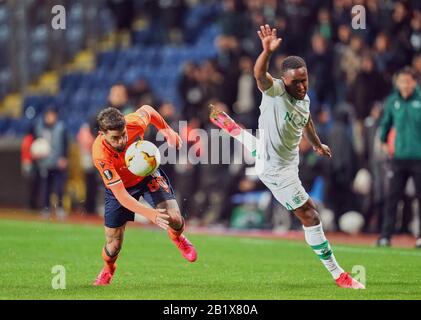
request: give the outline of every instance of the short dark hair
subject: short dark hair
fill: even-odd
[[[402,74],[410,75],[415,81],[416,79],[416,74],[413,68],[409,66],[405,66],[397,72],[396,77]]]
[[[123,113],[122,113],[117,109],[113,107],[108,107],[100,112],[97,117],[98,126],[100,131],[106,132],[109,130],[116,130],[120,131],[124,129],[126,122]]]
[[[302,68],[302,67],[307,68],[306,64],[303,58],[302,58],[298,56],[288,56],[282,61],[281,68],[281,74],[283,74],[287,71],[291,69],[295,69]]]

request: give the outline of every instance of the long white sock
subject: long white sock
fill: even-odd
[[[319,258],[326,268],[331,274],[334,279],[337,279],[344,270],[339,266],[333,254],[332,250],[328,241],[325,236],[321,222],[319,225],[308,227],[303,227],[305,234],[305,238],[307,243],[308,243]]]

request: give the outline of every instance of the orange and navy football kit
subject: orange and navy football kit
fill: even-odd
[[[143,197],[146,202],[154,208],[161,202],[166,200],[175,199],[174,191],[167,176],[162,169],[158,169],[155,173],[146,177],[140,177],[133,174],[128,170],[125,161],[125,153],[128,147],[136,141],[143,138],[146,128],[151,122],[151,115],[145,109],[140,112],[132,113],[125,116],[128,141],[124,152],[117,152],[108,144],[103,136],[99,134],[94,143],[92,149],[93,161],[95,166],[100,173],[105,185],[105,202],[104,223],[106,227],[115,228],[122,226],[128,221],[134,221],[134,213],[121,205],[109,187],[118,183],[123,183],[128,193],[136,199]]]

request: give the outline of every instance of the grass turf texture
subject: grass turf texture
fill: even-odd
[[[185,261],[164,232],[130,227],[126,230],[125,242],[118,261],[118,268],[111,285],[107,287],[95,287],[91,284],[102,267],[101,248],[104,243],[103,227],[99,226],[76,225],[0,220],[0,249],[2,260],[0,267],[0,299],[201,299],[205,300],[212,299],[421,299],[421,279],[419,275],[421,263],[421,252],[414,249],[377,248],[339,245],[333,244],[334,253],[343,267],[350,272],[354,264],[366,267],[367,281],[367,291],[339,289],[313,252],[304,242],[245,238],[224,236],[190,235],[189,239],[194,243],[198,251],[198,261],[192,264]],[[52,290],[51,282],[54,275],[51,271],[54,265],[63,265],[66,269],[66,290]]]

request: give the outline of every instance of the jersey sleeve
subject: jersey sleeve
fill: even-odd
[[[274,97],[283,95],[285,91],[285,87],[283,81],[279,79],[273,78],[273,84],[270,88],[263,92],[266,96],[267,95],[271,97]]]
[[[147,127],[150,123],[151,121],[151,117],[149,113],[141,109],[139,109],[135,112],[129,114],[125,116],[127,126],[136,127],[137,127],[139,131],[145,131]]]
[[[98,170],[103,180],[104,184],[108,187],[120,182],[121,180],[120,176],[119,175],[115,169],[113,164],[112,161],[108,160],[104,158],[99,158],[97,159],[93,159],[94,164],[95,166]]]

